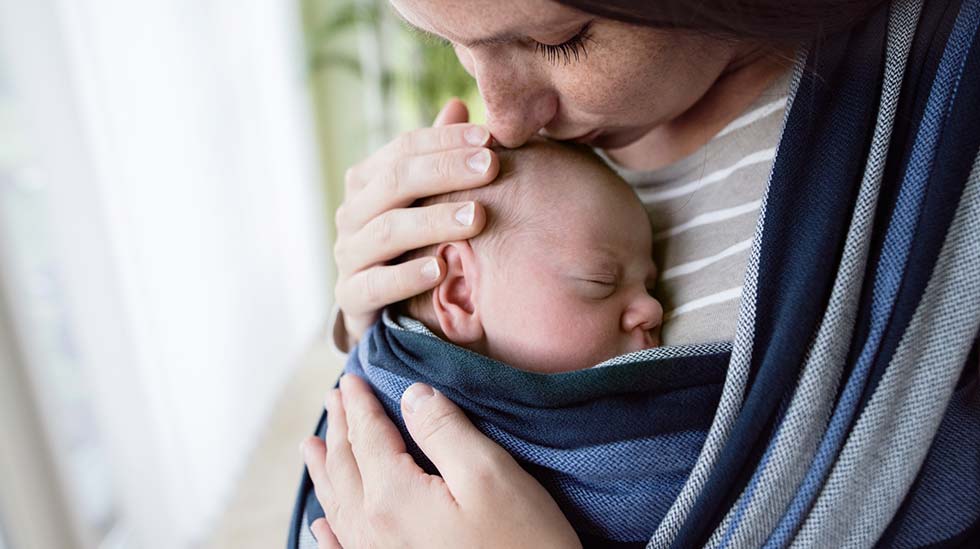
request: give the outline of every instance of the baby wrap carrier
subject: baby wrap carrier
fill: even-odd
[[[415,380],[431,384],[463,408],[478,428],[506,449],[550,491],[587,546],[617,544],[658,547],[869,547],[968,546],[980,536],[980,364],[976,347],[980,315],[980,0],[895,0],[856,28],[808,47],[797,62],[783,132],[763,204],[744,283],[737,331],[733,343],[666,347],[625,355],[590,370],[548,375],[523,372],[390,322],[374,326],[351,355],[346,369],[366,378],[399,428],[420,465],[433,470],[405,433],[397,405],[402,391]],[[304,473],[291,526],[290,548],[309,543],[308,522],[322,514]]]

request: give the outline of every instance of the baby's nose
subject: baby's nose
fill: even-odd
[[[623,316],[623,328],[627,333],[637,329],[645,331],[651,331],[660,326],[663,316],[663,310],[660,302],[647,294],[640,296],[632,303]]]

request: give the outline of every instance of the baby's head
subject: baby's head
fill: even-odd
[[[481,234],[471,240],[445,243],[412,252],[411,257],[430,255],[441,256],[448,268],[444,279],[436,289],[401,303],[403,310],[449,341],[521,369],[543,372],[560,372],[586,368],[618,355],[658,345],[662,308],[650,295],[657,273],[652,258],[652,235],[646,212],[631,188],[587,148],[538,139],[517,150],[496,150],[501,162],[500,176],[488,186],[429,198],[423,204],[476,200],[485,207],[488,222]]]

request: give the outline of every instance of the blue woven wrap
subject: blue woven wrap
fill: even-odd
[[[587,546],[710,547],[980,547],[980,235],[980,0],[892,0],[854,28],[803,47],[796,66],[783,129],[747,266],[735,340],[728,343],[652,349],[588,370],[550,375],[525,373],[393,323],[377,325],[365,336],[346,368],[370,381],[419,463],[434,472],[403,429],[398,413],[400,394],[414,381],[428,382],[461,406],[482,431],[506,449],[550,491]],[[289,548],[309,548],[308,523],[322,514],[304,473],[291,525]]]
[[[697,352],[666,359],[664,352],[633,353],[629,362],[555,375],[527,373],[432,337],[380,323],[373,327],[346,363],[346,372],[361,376],[371,384],[385,408],[402,431],[412,455],[432,474],[436,471],[407,435],[399,411],[400,396],[410,384],[418,380],[432,385],[464,409],[476,426],[508,451],[550,491],[580,534],[592,539],[645,542],[649,538],[681,488],[701,448],[720,393],[728,357],[727,345],[702,346]]]

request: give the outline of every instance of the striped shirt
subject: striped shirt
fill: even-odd
[[[696,152],[666,167],[651,171],[628,170],[605,158],[633,187],[648,210],[654,234],[654,259],[660,271],[660,278],[654,294],[664,307],[663,345],[674,345],[733,340],[744,275],[762,199],[773,163],[782,125],[791,73],[786,73],[766,89],[753,104]]]

